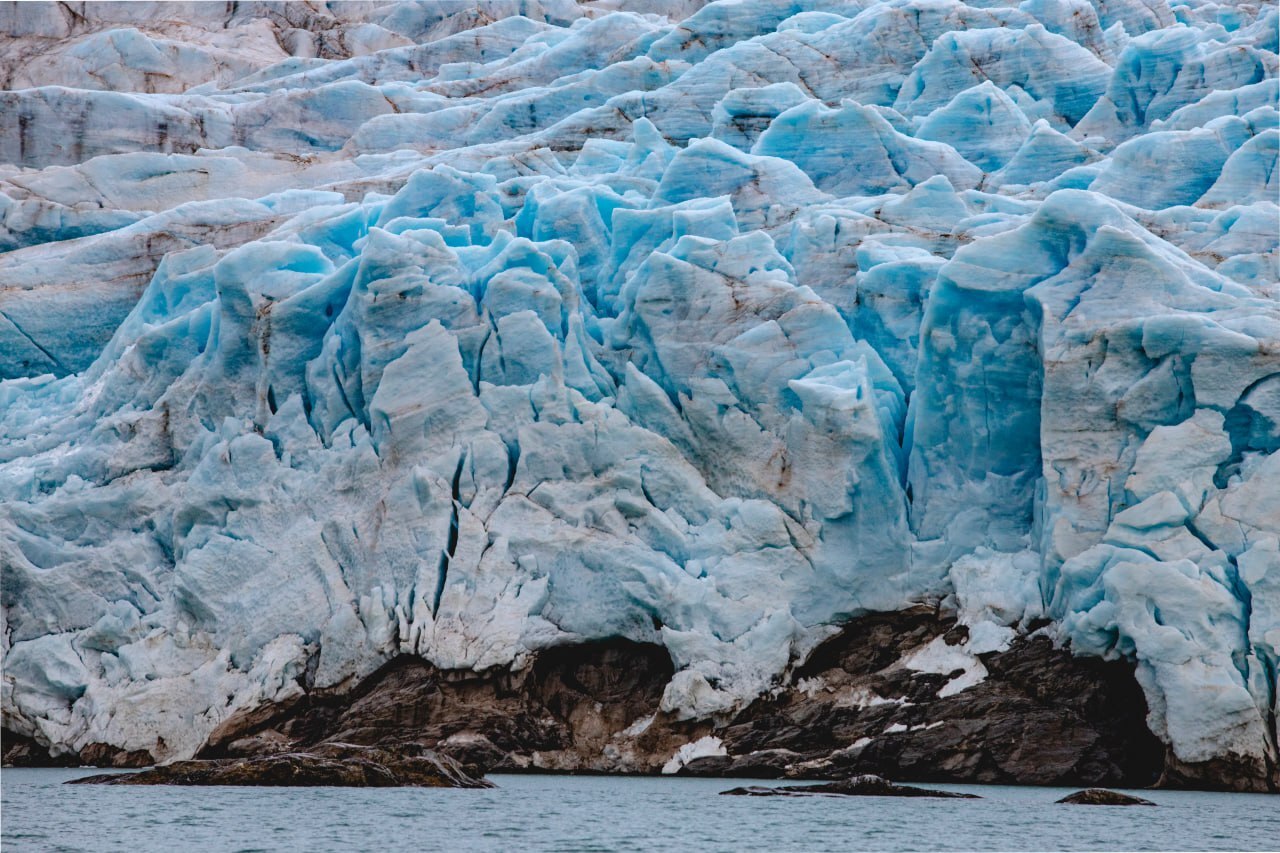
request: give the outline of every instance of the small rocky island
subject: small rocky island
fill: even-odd
[[[722,795],[755,796],[856,796],[948,798],[981,799],[977,795],[928,789],[895,784],[879,776],[867,774],[855,776],[839,781],[814,785],[769,787],[765,786],[751,786],[735,788],[721,792]]]
[[[135,773],[97,775],[71,780],[68,784],[230,786],[311,787],[417,787],[492,788],[493,784],[452,759],[424,748],[416,750],[391,750],[340,743],[326,743],[307,751],[243,758],[180,761]]]
[[[1089,805],[1130,806],[1136,805],[1147,806],[1156,806],[1154,802],[1138,797],[1100,788],[1089,788],[1072,794],[1057,801],[1060,804]]]

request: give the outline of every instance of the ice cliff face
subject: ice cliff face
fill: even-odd
[[[189,756],[233,712],[361,678],[399,652],[448,668],[510,667],[549,647],[617,636],[665,646],[676,666],[662,708],[687,717],[727,713],[764,691],[850,616],[942,599],[990,650],[1039,625],[1080,653],[1135,659],[1154,731],[1186,766],[1230,759],[1264,775],[1275,763],[1280,620],[1280,332],[1276,4],[1192,0],[889,0],[659,0],[638,4],[500,0],[484,3],[8,5],[0,18],[0,328],[0,540],[6,726],[64,751],[100,742],[166,759]]]

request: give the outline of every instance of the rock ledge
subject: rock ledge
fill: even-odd
[[[1155,803],[1145,799],[1101,788],[1090,788],[1072,794],[1055,802],[1062,804],[1095,805],[1130,806],[1134,805],[1155,806]]]
[[[949,798],[980,799],[977,795],[928,789],[899,785],[874,775],[859,775],[840,781],[818,785],[773,787],[759,786],[740,787],[720,792],[724,795],[759,796],[861,796]]]
[[[329,742],[307,752],[296,752],[248,758],[181,761],[132,774],[103,774],[72,780],[67,784],[232,786],[315,787],[424,787],[489,788],[493,783],[470,775],[454,760],[426,749],[404,752]]]

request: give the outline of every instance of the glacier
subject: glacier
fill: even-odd
[[[848,619],[929,601],[956,610],[970,629],[968,652],[941,651],[907,666],[963,674],[942,689],[961,692],[986,672],[973,655],[1036,631],[1079,654],[1132,661],[1168,762],[1206,781],[1227,761],[1264,788],[1277,783],[1277,697],[1280,687],[1280,13],[1274,0],[885,0],[493,0],[389,3],[29,3],[0,7],[0,502],[5,727],[62,754],[100,743],[167,761],[193,756],[237,712],[355,683],[398,654],[416,655],[445,670],[519,669],[544,649],[617,637],[665,647],[674,667],[660,709],[678,719],[720,719],[772,689]]]

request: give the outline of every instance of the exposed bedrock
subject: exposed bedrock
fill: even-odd
[[[1102,789],[1091,788],[1071,794],[1057,801],[1062,804],[1083,805],[1128,806],[1137,805],[1154,807],[1155,803],[1145,799],[1113,791]]]
[[[1202,786],[1206,779],[1190,775],[1160,779],[1164,749],[1145,726],[1145,703],[1130,664],[1073,657],[1041,637],[1018,641],[1007,651],[977,652],[967,629],[928,607],[862,617],[818,649],[785,688],[730,717],[684,721],[660,709],[661,693],[673,670],[662,648],[618,640],[543,651],[525,671],[441,671],[414,657],[399,657],[349,690],[306,690],[289,703],[261,706],[224,722],[198,754],[204,760],[314,751],[318,745],[335,742],[413,751],[427,748],[453,758],[474,775],[491,770],[647,773],[764,778],[841,779],[868,772],[903,781],[1146,786],[1155,783]],[[109,766],[137,766],[102,751],[82,751],[81,761]]]
[[[228,759],[178,761],[134,773],[93,775],[70,780],[67,784],[222,786],[312,787],[416,787],[489,788],[493,784],[470,775],[454,760],[424,749],[406,749],[402,745],[393,750],[341,743],[323,743],[303,752],[292,752]]]
[[[898,785],[875,775],[859,775],[843,780],[825,784],[802,786],[778,786],[774,787],[756,786],[743,787],[722,791],[722,795],[755,796],[785,796],[789,797],[818,796],[863,796],[978,799],[977,795],[967,793],[949,792]]]
[[[416,657],[397,658],[347,692],[311,691],[287,706],[265,707],[227,721],[212,734],[201,758],[256,754],[327,741],[390,745],[405,742],[426,744],[472,767],[507,770],[521,769],[650,772],[657,757],[685,743],[684,726],[658,726],[650,733],[641,723],[657,719],[662,691],[673,673],[669,657],[661,647],[617,641],[556,648],[540,653],[529,668],[517,672],[501,669],[482,672],[437,669]]]

